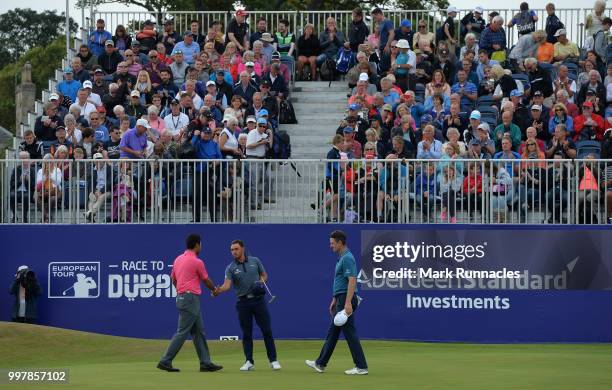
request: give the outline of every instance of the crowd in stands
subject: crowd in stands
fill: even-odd
[[[612,153],[609,129],[612,125],[612,55],[610,35],[611,20],[604,14],[605,2],[598,0],[586,20],[586,44],[569,41],[565,27],[555,14],[555,5],[548,3],[545,30],[536,30],[537,15],[524,2],[512,20],[506,21],[495,11],[486,15],[480,6],[457,21],[458,10],[451,5],[441,26],[434,30],[430,20],[402,20],[397,26],[378,7],[371,11],[372,23],[368,28],[361,8],[354,9],[348,31],[341,31],[331,16],[320,33],[309,23],[298,35],[287,20],[279,20],[274,32],[263,17],[250,30],[246,10],[238,10],[226,29],[219,21],[204,27],[194,20],[186,32],[176,32],[172,19],[158,27],[149,19],[133,37],[120,25],[113,34],[105,30],[104,20],[98,20],[86,44],[81,46],[36,123],[35,130],[26,132],[21,148],[23,158],[139,159],[156,157],[172,159],[265,158],[273,155],[282,103],[289,98],[291,78],[314,80],[343,76],[349,85],[348,114],[339,125],[328,159],[543,159],[584,157],[580,146],[589,146],[589,156],[608,158]],[[375,205],[369,212],[372,220],[379,220],[384,211],[384,201],[398,196],[385,190],[394,176],[413,182],[418,202],[440,196],[448,203],[477,188],[482,192],[482,180],[468,176],[470,170],[477,177],[486,174],[468,164],[452,164],[452,169],[415,169],[405,162],[393,176],[380,166],[363,172],[376,178]],[[496,183],[507,199],[514,198],[514,188],[546,175],[547,166],[520,171],[520,164],[494,165]],[[327,166],[325,206],[333,206],[350,180],[344,165],[330,162]],[[211,188],[209,175],[222,177],[216,166],[193,165],[198,175],[194,203],[202,203],[202,194],[222,192],[223,186]],[[595,192],[611,187],[612,172],[593,172],[589,171],[582,189]],[[260,208],[265,196],[250,189],[250,207]],[[518,41],[508,48],[506,28],[516,30]],[[442,220],[454,222],[454,205],[443,212]],[[265,172],[254,172],[270,185],[266,165],[259,164]],[[87,218],[93,221],[96,207],[89,207]],[[114,165],[117,177],[122,177],[120,164]],[[50,177],[39,170],[38,174],[46,183]],[[194,211],[196,222],[201,220],[199,208]],[[501,200],[499,209],[509,206]],[[343,218],[330,212],[332,219]],[[330,71],[330,60],[337,68]]]
[[[583,47],[569,40],[565,27],[556,15],[553,2],[546,6],[545,30],[537,30],[538,15],[523,1],[519,12],[506,22],[496,11],[487,14],[478,6],[457,21],[458,10],[451,5],[441,26],[433,31],[429,20],[419,20],[413,30],[413,21],[406,19],[395,25],[380,8],[372,11],[372,34],[364,27],[361,10],[355,9],[347,43],[331,19],[319,38],[319,47],[330,40],[353,51],[353,61],[346,77],[351,92],[347,100],[347,116],[340,121],[327,158],[333,160],[370,159],[416,159],[420,161],[398,164],[366,163],[367,169],[353,163],[327,163],[326,196],[322,204],[331,220],[347,219],[341,211],[360,203],[356,212],[362,221],[389,221],[389,210],[398,210],[398,190],[410,192],[421,209],[437,209],[440,213],[433,220],[456,223],[455,209],[458,202],[477,210],[483,188],[494,191],[491,201],[500,218],[513,208],[522,216],[536,205],[548,204],[549,222],[563,222],[568,199],[560,190],[559,163],[520,163],[530,159],[610,158],[612,154],[612,51],[610,32],[612,20],[604,15],[605,2],[597,1],[586,20],[587,38]],[[596,199],[606,199],[608,222],[612,224],[612,168],[581,166],[577,195],[581,205],[596,206]],[[310,57],[298,60],[314,69],[320,62],[313,31],[307,31],[298,41],[298,49],[308,40]],[[461,159],[488,159],[494,165],[483,172],[483,165],[462,163]],[[507,46],[507,29],[515,29],[518,36],[515,46]],[[452,164],[437,162],[424,165],[423,161],[452,159]],[[518,161],[514,163],[493,163],[497,159]],[[373,187],[364,191],[363,183]],[[537,187],[536,194],[529,187]]]

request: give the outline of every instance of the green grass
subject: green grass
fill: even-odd
[[[263,344],[256,341],[255,349],[256,371],[244,373],[237,370],[244,360],[239,342],[209,342],[213,361],[226,367],[221,371],[214,373],[200,373],[195,352],[190,342],[186,343],[174,362],[175,366],[181,368],[181,373],[166,373],[154,368],[168,341],[132,339],[107,336],[32,325],[0,323],[0,368],[68,368],[70,372],[70,384],[51,388],[102,389],[260,389],[366,389],[371,390],[394,389],[436,389],[440,388],[469,389],[610,389],[612,385],[612,345],[591,344],[497,345],[364,341],[364,348],[370,369],[370,375],[362,377],[347,377],[342,372],[353,365],[345,342],[341,340],[325,374],[317,374],[304,364],[304,360],[316,358],[322,341],[278,341],[277,345],[282,371],[274,372],[268,367]],[[23,385],[18,388],[43,388],[51,386]]]

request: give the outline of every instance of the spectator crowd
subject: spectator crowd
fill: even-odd
[[[301,80],[334,79],[341,75],[348,84],[347,116],[340,121],[328,160],[375,159],[404,160],[401,164],[350,165],[334,162],[327,163],[325,188],[321,206],[329,207],[331,220],[344,219],[335,206],[346,201],[343,195],[369,183],[370,209],[358,211],[360,220],[386,221],[388,209],[397,208],[400,186],[410,187],[420,208],[444,203],[439,216],[443,222],[456,222],[456,201],[463,198],[476,209],[483,190],[496,191],[495,208],[501,215],[516,201],[522,214],[546,198],[551,213],[550,222],[560,222],[569,202],[557,175],[559,163],[493,163],[486,173],[479,164],[459,163],[463,159],[517,160],[540,159],[608,158],[612,153],[612,78],[611,19],[605,16],[605,2],[598,0],[585,20],[587,42],[570,42],[564,25],[555,14],[555,4],[548,3],[545,30],[537,30],[538,15],[524,2],[510,21],[477,6],[459,20],[457,7],[449,6],[443,23],[434,30],[431,19],[403,20],[396,25],[379,7],[372,10],[369,28],[359,7],[354,10],[348,31],[341,31],[333,17],[328,18],[322,32],[308,23],[298,35],[287,20],[281,19],[273,32],[264,17],[257,20],[253,29],[246,23],[247,10],[238,10],[226,29],[219,21],[204,27],[194,20],[186,32],[176,32],[172,19],[158,27],[149,19],[133,37],[120,24],[111,35],[100,18],[86,45],[82,45],[36,121],[35,130],[24,133],[20,159],[102,159],[86,190],[89,202],[85,218],[93,221],[107,191],[114,198],[130,201],[135,195],[131,183],[161,172],[127,173],[128,164],[110,163],[106,160],[155,158],[192,160],[241,159],[256,160],[280,156],[279,118],[289,99],[292,77]],[[189,173],[196,173],[193,218],[200,222],[202,202],[213,220],[216,198],[231,184],[221,178],[230,176],[217,163],[194,163]],[[611,170],[584,165],[580,170],[581,203],[593,204],[596,192],[608,199],[607,218],[612,217]],[[43,202],[61,199],[63,183],[70,179],[59,163],[32,173],[33,194]],[[260,189],[272,185],[271,165],[255,163],[240,174],[247,183],[250,209],[261,209],[263,202],[275,202]],[[16,166],[11,190],[29,188],[18,176],[32,167]],[[516,45],[508,47],[506,29],[516,29]],[[437,161],[423,165],[411,164],[410,159]],[[130,218],[119,208],[112,218]],[[523,196],[536,182],[540,191]],[[545,188],[539,180],[550,175]],[[438,161],[452,158],[452,164]]]

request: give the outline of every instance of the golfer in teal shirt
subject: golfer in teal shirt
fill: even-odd
[[[357,308],[358,302],[356,293],[357,287],[357,269],[354,257],[346,245],[347,238],[344,232],[337,230],[330,235],[330,247],[339,257],[335,269],[333,288],[333,297],[329,309],[332,319],[328,331],[326,339],[319,356],[316,361],[306,360],[307,365],[320,373],[324,371],[333,353],[341,331],[343,332],[351,353],[355,367],[344,372],[348,375],[368,375],[367,363],[364,354],[355,326],[355,319],[354,312]],[[345,324],[339,327],[334,324],[333,317],[343,309],[349,317]]]

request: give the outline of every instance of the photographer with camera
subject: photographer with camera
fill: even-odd
[[[41,289],[34,272],[27,265],[18,266],[17,272],[9,290],[10,294],[15,296],[13,308],[11,317],[13,322],[34,323],[37,317],[37,302],[38,298],[41,294]]]

